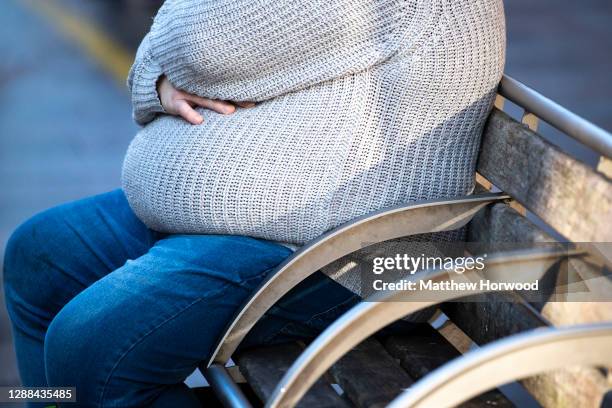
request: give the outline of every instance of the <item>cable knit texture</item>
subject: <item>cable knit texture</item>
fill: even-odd
[[[133,210],[151,229],[174,233],[223,233],[247,235],[299,245],[348,220],[383,207],[412,201],[464,195],[471,191],[480,136],[503,71],[505,40],[502,0],[166,0],[155,19],[150,32],[142,42],[127,82],[132,93],[135,121],[144,126],[130,145],[123,168],[123,186]],[[258,102],[257,106],[226,116],[203,110],[204,124],[196,126],[164,113],[156,92],[156,81],[164,73],[176,87],[200,96],[217,99]]]

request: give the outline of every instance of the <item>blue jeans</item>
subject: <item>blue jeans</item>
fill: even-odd
[[[7,306],[11,320],[20,373],[24,386],[77,386],[78,406],[107,407],[134,407],[138,406],[173,407],[200,406],[193,393],[182,382],[204,360],[210,356],[225,327],[257,287],[276,266],[291,254],[290,250],[278,244],[250,237],[218,235],[166,235],[150,230],[133,214],[121,190],[115,191],[63,205],[46,211],[32,218],[17,229],[9,241],[5,255],[4,278]],[[359,300],[355,295],[318,272],[290,292],[256,325],[243,344],[249,346],[269,344],[315,336],[337,317]]]

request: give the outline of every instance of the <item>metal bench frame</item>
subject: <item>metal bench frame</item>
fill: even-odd
[[[465,226],[481,208],[492,203],[512,200],[508,195],[501,193],[488,193],[453,199],[428,201],[385,209],[353,220],[309,243],[280,265],[251,298],[229,326],[209,361],[201,366],[201,370],[226,407],[249,407],[250,404],[233,381],[225,366],[240,343],[260,318],[285,294],[308,276],[334,261],[361,248],[388,240],[417,234],[452,230]],[[287,372],[268,402],[267,406],[274,407],[294,406],[318,377],[347,351],[379,329],[406,315],[436,303],[429,300],[417,300],[413,302],[394,302],[395,293],[379,294],[380,298],[357,305],[334,323],[311,344]],[[442,373],[423,381],[409,394],[403,394],[393,402],[393,407],[414,405],[423,406],[422,401],[435,401],[434,406],[443,406],[446,402],[435,390],[442,378],[448,378],[449,384],[457,383],[468,374],[461,373],[477,360],[495,366],[498,356],[512,352],[514,345],[521,344],[527,349],[556,353],[577,345],[587,349],[593,344],[593,353],[582,353],[576,363],[594,364],[602,362],[598,356],[609,359],[609,353],[598,353],[601,338],[609,339],[609,329],[607,325],[602,336],[599,329],[571,329],[540,335],[516,336],[484,348],[475,355],[470,353],[437,371]],[[532,130],[536,130],[540,118],[601,154],[600,168],[612,157],[612,138],[609,133],[574,114],[510,77],[504,76],[500,84],[496,106],[501,109],[505,97],[524,109],[521,121]],[[549,264],[568,254],[552,251],[537,250],[529,252],[498,254],[495,259],[489,258],[487,268],[500,276],[510,277],[517,262],[527,263],[529,272],[543,273]],[[530,361],[533,370],[528,373],[538,373],[554,365],[553,357],[538,364]],[[507,381],[525,376],[525,372],[509,368],[504,377]],[[477,391],[465,390],[455,396],[463,401],[485,389],[480,386]],[[441,280],[448,276],[446,271],[430,271],[429,279]],[[467,295],[463,293],[449,295],[448,300]],[[523,358],[536,355],[528,352],[517,356]],[[486,383],[487,389],[499,384]]]
[[[432,372],[400,395],[389,404],[387,408],[397,408],[454,407],[492,388],[516,380],[543,373],[552,370],[565,368],[569,366],[608,366],[612,360],[612,322],[592,325],[576,326],[564,328],[549,328],[536,330],[511,336],[467,353]]]
[[[430,306],[460,298],[465,296],[486,293],[486,291],[476,290],[456,292],[451,291],[438,293],[433,301],[431,294],[416,292],[389,291],[379,293],[374,297],[364,301],[352,308],[331,325],[309,345],[286,373],[267,402],[265,407],[274,408],[295,406],[312,385],[338,360],[355,346],[382,328],[410,314]],[[531,281],[540,278],[554,263],[568,256],[581,256],[582,252],[569,252],[563,249],[544,248],[542,249],[512,251],[491,256],[487,259],[485,270],[479,271],[475,269],[459,274],[451,270],[433,270],[413,275],[407,279],[412,281],[429,280],[435,283],[449,281],[451,276],[456,280],[460,279],[465,282],[474,281],[484,277],[491,280],[504,282],[515,281]]]
[[[199,368],[225,406],[234,407],[250,407],[250,403],[242,394],[225,367],[240,343],[261,317],[284,295],[299,283],[323,267],[344,256],[367,246],[393,239],[422,233],[448,231],[460,228],[468,223],[479,210],[489,204],[509,200],[509,196],[502,193],[486,193],[448,200],[432,200],[384,209],[353,220],[331,231],[301,248],[279,266],[253,295],[229,326],[208,363]]]
[[[296,252],[278,267],[251,298],[226,331],[205,369],[212,364],[226,364],[240,343],[259,319],[285,294],[303,280],[323,267],[344,256],[370,245],[396,238],[424,233],[446,231],[457,229],[467,224],[480,209],[489,204],[508,200],[510,196],[500,193],[486,193],[447,200],[435,200],[413,203],[381,210],[353,220],[333,230],[308,244]]]

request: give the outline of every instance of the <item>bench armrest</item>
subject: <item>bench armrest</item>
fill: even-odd
[[[423,201],[384,209],[358,218],[342,225],[305,245],[280,265],[275,270],[250,299],[229,326],[207,364],[200,368],[204,371],[211,363],[225,365],[243,339],[262,316],[285,294],[300,282],[323,267],[344,256],[365,247],[391,239],[424,233],[447,231],[457,229],[467,224],[480,209],[491,203],[508,200],[509,196],[502,193],[486,193],[453,199]]]

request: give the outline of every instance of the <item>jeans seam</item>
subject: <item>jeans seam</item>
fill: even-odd
[[[230,284],[226,284],[214,291],[210,293],[205,297],[201,297],[196,299],[146,332],[129,346],[126,351],[122,353],[111,369],[102,387],[102,391],[100,395],[99,406],[102,408],[104,407],[104,398],[107,387],[114,373],[119,365],[128,354],[132,350],[139,344],[156,331],[171,320],[173,320],[189,309],[193,306],[205,299],[207,299],[216,295],[228,287],[233,286]],[[274,268],[269,268],[263,272],[247,279],[244,281],[249,281],[253,279],[259,278],[267,274],[268,272]]]
[[[105,381],[100,395],[99,406],[102,407],[104,406],[104,398],[107,387],[112,377],[119,365],[128,354],[132,350],[139,344],[161,327],[170,321],[174,319],[187,310],[204,299],[205,298],[198,298],[161,322],[157,325],[146,332],[129,346],[126,351],[122,353],[111,369]]]

